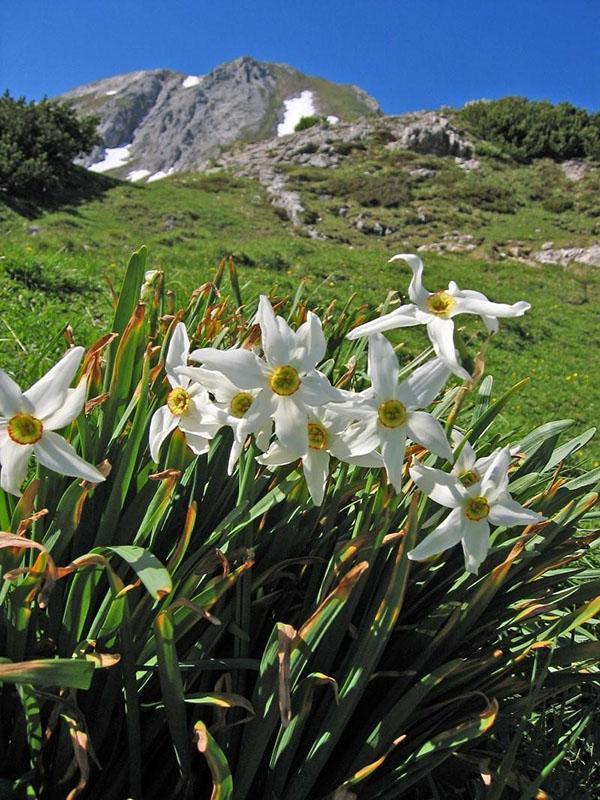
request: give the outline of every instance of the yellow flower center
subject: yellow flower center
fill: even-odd
[[[378,409],[378,418],[380,423],[387,428],[396,428],[402,425],[406,422],[407,415],[405,406],[398,400],[394,399],[390,399],[382,403]]]
[[[188,392],[183,387],[176,387],[167,395],[167,405],[169,409],[174,416],[181,416],[186,413],[190,406],[191,402],[191,398]]]
[[[473,486],[473,485],[481,480],[480,476],[473,470],[462,473],[459,477],[459,479],[464,486],[467,487]]]
[[[22,413],[14,416],[8,421],[7,431],[11,439],[18,444],[23,445],[32,445],[38,442],[42,438],[43,430],[43,425],[42,421],[26,413]]]
[[[289,396],[295,393],[300,388],[301,382],[298,372],[292,365],[284,365],[275,368],[271,374],[270,379],[270,385],[273,392],[281,396]]]
[[[470,497],[465,506],[465,514],[470,521],[479,521],[488,517],[489,516],[490,508],[488,500],[483,496]]]
[[[319,423],[310,422],[312,423],[308,423],[308,439],[309,447],[314,450],[324,450],[328,448],[329,435],[327,429]]]
[[[253,395],[247,392],[240,392],[231,399],[229,407],[230,413],[235,417],[240,418],[244,416],[254,401]]]
[[[439,291],[432,294],[427,298],[427,307],[430,313],[442,318],[448,318],[449,315],[456,302],[454,298],[451,295],[444,291]]]

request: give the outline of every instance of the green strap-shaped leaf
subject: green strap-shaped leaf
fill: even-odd
[[[15,662],[3,661],[0,665],[0,683],[27,684],[37,687],[53,687],[83,689],[89,689],[95,667],[92,661],[81,659],[70,659],[58,658],[56,659],[43,659]]]
[[[211,800],[231,800],[233,796],[233,783],[230,768],[225,755],[212,736],[203,722],[199,721],[194,726],[195,741],[198,751],[204,755],[210,770],[213,782],[213,789],[211,795]]]

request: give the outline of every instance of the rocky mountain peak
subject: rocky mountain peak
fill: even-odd
[[[166,69],[140,71],[96,81],[74,89],[60,98],[71,102],[80,114],[97,114],[100,118],[99,130],[104,143],[81,162],[94,171],[106,172],[132,180],[154,180],[176,172],[193,170],[226,147],[238,142],[254,142],[291,132],[300,117],[316,114],[328,117],[331,123],[350,121],[360,116],[380,113],[378,103],[358,87],[334,84],[323,79],[309,77],[288,65],[262,62],[246,55],[220,65],[206,75],[186,75]]]

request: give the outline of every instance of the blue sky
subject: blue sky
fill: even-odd
[[[189,74],[202,74],[224,61],[246,53],[262,60],[284,61],[307,73],[359,85],[378,99],[386,113],[461,104],[470,99],[518,94],[555,101],[566,100],[593,110],[600,110],[600,0],[343,0],[247,0],[33,0],[0,0],[0,89],[32,99],[53,95],[84,82],[138,69],[167,67]]]

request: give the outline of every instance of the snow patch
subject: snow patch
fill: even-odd
[[[121,167],[128,163],[131,157],[129,151],[132,144],[128,144],[123,146],[114,148],[108,148],[103,151],[103,159],[93,164],[88,168],[92,171],[100,173]]]
[[[332,125],[334,125],[338,123],[340,118],[334,115],[328,115],[327,117],[327,121]]]
[[[110,90],[105,93],[106,96],[112,96],[117,94],[117,90]]]
[[[201,82],[202,76],[188,75],[182,83],[182,88],[190,88],[197,85]]]
[[[167,177],[175,172],[174,167],[170,167],[166,172],[162,170],[159,171],[150,176],[147,180],[147,183],[153,182]]]
[[[135,182],[143,179],[150,175],[151,175],[151,171],[146,169],[137,169],[139,170],[134,170],[128,173],[126,177],[127,181]]]
[[[313,94],[310,90],[305,90],[299,95],[284,101],[284,112],[283,121],[277,127],[277,135],[282,136],[293,133],[296,126],[303,117],[315,115],[316,111]]]

